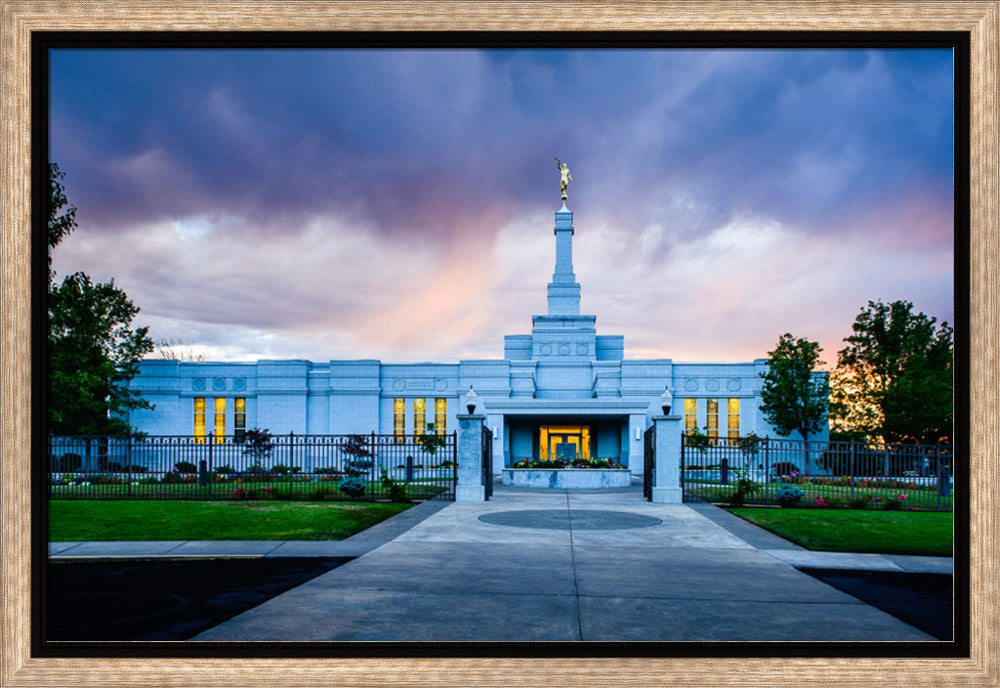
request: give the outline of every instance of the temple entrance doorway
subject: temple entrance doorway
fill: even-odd
[[[539,425],[539,460],[546,461],[556,459],[570,461],[578,459],[590,460],[591,456],[591,429],[589,425]]]

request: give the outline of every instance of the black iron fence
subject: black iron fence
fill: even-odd
[[[406,435],[296,435],[292,433],[278,436],[149,436],[125,439],[106,437],[50,437],[48,443],[47,490],[51,499],[233,499],[398,500],[453,499],[457,476],[457,435],[424,436]]]
[[[942,444],[877,444],[858,442],[786,440],[751,436],[740,438],[710,438],[697,434],[682,436],[681,461],[681,480],[685,500],[774,505],[781,504],[798,506],[938,510],[953,510],[952,478],[954,469],[953,447]]]

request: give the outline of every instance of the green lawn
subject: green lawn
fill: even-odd
[[[49,500],[49,541],[177,540],[342,540],[408,508],[409,504],[383,503],[343,503],[262,501],[238,502]]]
[[[744,507],[726,509],[732,513],[769,530],[809,550],[872,553],[951,556],[953,541],[951,512],[891,511]]]

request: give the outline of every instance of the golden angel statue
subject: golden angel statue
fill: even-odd
[[[567,164],[559,160],[558,157],[554,156],[561,176],[560,180],[561,200],[566,201],[568,198],[567,191],[569,182],[573,180]]]

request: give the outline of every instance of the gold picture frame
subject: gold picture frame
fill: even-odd
[[[0,353],[0,448],[0,550],[2,557],[0,624],[0,686],[314,686],[576,686],[674,685],[697,686],[823,685],[1000,686],[1000,576],[997,572],[1000,471],[1000,257],[998,153],[998,54],[1000,43],[1000,2],[581,2],[470,2],[458,1],[402,2],[336,1],[324,2],[222,2],[178,0],[167,3],[101,1],[43,2],[1,0],[0,39],[2,46],[2,262],[0,266],[3,332]],[[948,31],[968,34],[971,58],[970,161],[971,220],[969,269],[970,437],[970,656],[966,658],[648,658],[406,658],[402,657],[269,659],[265,658],[33,658],[30,643],[30,427],[31,423],[30,240],[30,60],[32,31],[274,31],[403,31],[446,30],[643,31],[656,30],[743,31]]]

